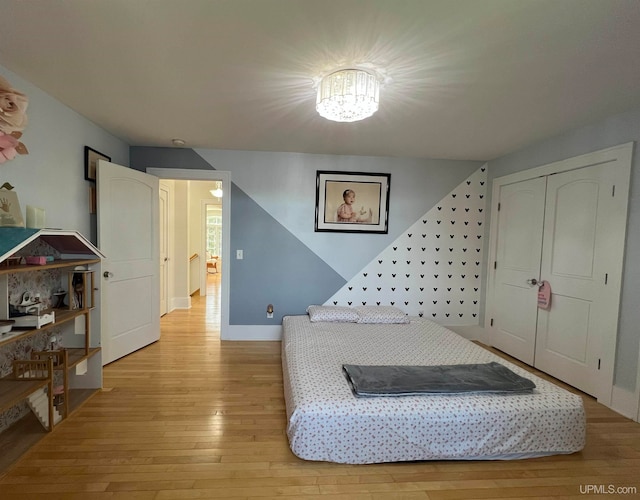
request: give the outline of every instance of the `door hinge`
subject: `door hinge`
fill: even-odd
[[[501,207],[501,203],[499,202],[498,201],[497,211],[500,211]]]
[[[617,186],[613,185],[612,188],[612,197],[615,197],[615,187]]]
[[[494,324],[494,320],[492,317],[490,320],[490,326],[493,326]]]
[[[599,357],[598,362],[598,370],[602,369],[601,368],[601,360]]]
[[[494,261],[494,270],[497,269],[497,261]]]
[[[608,281],[608,273],[605,273],[605,279],[604,284],[607,285]]]

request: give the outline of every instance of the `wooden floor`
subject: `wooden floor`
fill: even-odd
[[[383,499],[614,498],[640,498],[640,426],[585,397],[588,417],[587,447],[579,454],[518,461],[456,462],[427,462],[353,466],[301,461],[290,452],[285,432],[286,425],[279,342],[219,342],[219,303],[215,292],[206,299],[195,298],[191,311],[174,311],[162,319],[162,340],[104,368],[104,389],[38,443],[0,479],[0,500],[59,499],[63,500],[232,498],[359,499]],[[627,495],[604,494],[612,488],[626,488]],[[211,275],[211,291],[219,290],[219,278]]]

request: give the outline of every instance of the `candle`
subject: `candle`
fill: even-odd
[[[39,229],[45,227],[45,209],[27,205],[26,208],[26,228],[35,228]]]

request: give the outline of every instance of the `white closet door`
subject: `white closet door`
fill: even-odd
[[[542,246],[546,180],[542,177],[502,186],[499,195],[500,208],[497,214],[498,234],[498,244],[495,263],[494,310],[490,313],[493,320],[493,345],[528,364],[533,364],[535,350],[538,288],[534,282],[540,276],[540,262]]]
[[[620,243],[620,232],[624,233],[626,197],[614,195],[614,185],[624,186],[624,178],[617,179],[621,170],[609,165],[596,165],[553,175],[548,178],[541,277],[550,283],[552,291],[552,304],[550,310],[540,310],[538,315],[535,366],[540,369],[596,397],[605,397],[610,391],[610,382],[615,356],[618,311],[619,277],[621,270],[621,252],[612,250]]]

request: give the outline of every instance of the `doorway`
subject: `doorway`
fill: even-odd
[[[219,195],[215,201],[204,199],[201,200],[201,211],[200,218],[202,226],[201,253],[205,259],[200,263],[199,276],[200,296],[208,296],[212,288],[211,287],[212,275],[217,275],[218,279],[222,272],[223,261],[222,244],[222,234],[223,224],[221,200],[223,191],[220,187]]]
[[[229,237],[230,229],[230,173],[225,171],[211,170],[148,168],[147,173],[168,181],[206,181],[217,182],[224,194],[220,199],[221,215],[221,242],[221,260],[230,253],[230,241]],[[168,283],[173,286],[183,290],[177,304],[170,305],[169,309],[178,308],[188,308],[190,299],[189,294],[189,256],[185,250],[185,258],[180,257],[169,261],[173,272],[169,274]],[[225,266],[225,272],[219,273],[220,307],[220,337],[222,341],[228,338],[229,324],[229,289],[230,277],[229,266]],[[176,221],[173,228],[174,238],[188,241],[190,237],[189,227],[183,227]],[[199,267],[206,274],[206,252],[205,245],[198,243]],[[197,239],[203,242],[206,238],[204,222],[199,225],[202,238]],[[201,200],[205,198],[195,194],[195,205],[200,209]],[[205,294],[207,289],[206,281],[200,284],[200,290]],[[213,197],[209,194],[209,198],[214,201]],[[168,204],[172,204],[171,197]]]

